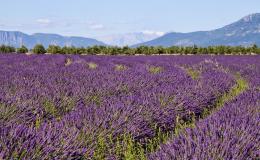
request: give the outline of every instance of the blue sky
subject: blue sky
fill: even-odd
[[[158,33],[174,31],[179,32],[188,32],[202,30],[208,30],[217,28],[235,21],[249,14],[260,12],[260,0],[173,0],[88,0],[1,0],[0,19],[0,30],[19,30],[29,34],[38,32],[47,33],[56,33],[64,35],[71,35],[89,37],[105,36],[106,35],[137,32],[153,32]]]

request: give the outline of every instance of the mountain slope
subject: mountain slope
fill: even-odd
[[[104,43],[91,38],[75,37],[68,37],[55,34],[47,34],[39,33],[31,35],[28,35],[21,32],[11,31],[0,31],[0,44],[10,45],[16,47],[21,47],[19,46],[24,45],[29,48],[33,48],[34,45],[38,44],[42,44],[46,47],[52,44],[54,45],[65,46],[71,46],[82,47],[80,46],[86,47],[96,45],[105,45]]]
[[[135,45],[133,46],[135,47],[143,45],[150,46],[165,46],[165,47],[174,45],[179,46],[185,46],[196,45],[200,46],[219,45],[225,45],[236,46],[240,45],[247,46],[253,44],[260,45],[260,13],[255,13],[257,14],[252,14],[245,17],[236,22],[219,29],[214,30],[210,31],[203,31],[187,33],[169,33],[163,36],[153,40]]]
[[[157,38],[163,35],[164,34],[163,32],[145,31],[144,32],[132,33],[123,34],[111,35],[99,37],[97,39],[102,41],[106,43],[107,44],[114,46],[130,46],[136,44],[141,43],[152,40],[153,39]]]

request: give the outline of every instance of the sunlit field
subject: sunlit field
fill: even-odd
[[[68,55],[11,55],[0,55],[0,159],[155,159],[255,159],[259,158],[260,137],[259,133],[260,119],[259,106],[260,92],[260,56],[90,56]]]

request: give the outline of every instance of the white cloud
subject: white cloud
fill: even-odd
[[[91,21],[90,21],[86,23],[88,28],[92,30],[102,30],[106,28],[103,24],[98,23]]]
[[[97,30],[101,30],[105,28],[104,25],[100,24],[93,24],[89,26],[90,29]]]
[[[157,31],[150,30],[149,30],[142,31],[143,34],[150,35],[162,36],[166,33],[165,32]]]
[[[51,20],[46,18],[47,19],[44,18],[40,18],[42,19],[37,19],[36,22],[42,25],[49,25],[53,22]]]

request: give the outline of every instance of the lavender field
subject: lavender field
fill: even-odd
[[[260,56],[91,56],[69,55],[38,55],[0,54],[0,159],[19,159],[23,160],[54,159],[122,159],[133,160],[137,159],[168,160],[172,159],[181,160],[203,160],[230,159],[239,160],[260,159]]]

